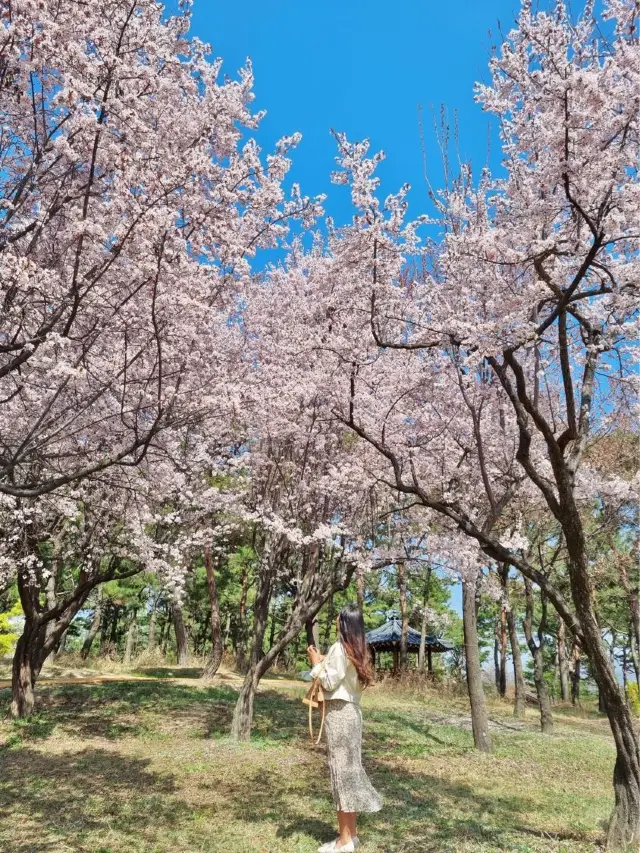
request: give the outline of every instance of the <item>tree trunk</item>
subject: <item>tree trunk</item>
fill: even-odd
[[[569,555],[569,568],[573,601],[582,631],[584,650],[588,656],[594,676],[603,699],[616,747],[616,759],[613,779],[615,803],[608,830],[607,843],[611,850],[638,849],[640,845],[640,749],[630,711],[618,682],[614,668],[604,646],[600,628],[595,613],[594,597],[590,579],[586,545],[580,517],[575,507],[571,507],[563,526]]]
[[[272,579],[273,571],[271,567],[264,567],[259,576],[259,584],[253,608],[253,637],[250,664],[234,710],[231,729],[231,736],[233,740],[244,741],[249,741],[252,724],[254,698],[259,680],[259,665],[263,659],[263,642],[267,624],[270,600],[272,592]]]
[[[248,672],[247,672],[235,706],[234,711],[231,728],[231,738],[237,741],[249,741],[251,732],[253,717],[254,698],[258,683],[255,677],[255,669],[251,666]]]
[[[492,744],[489,729],[489,723],[482,679],[477,628],[476,593],[476,583],[464,580],[462,584],[463,590],[463,613],[464,643],[468,692],[470,701],[473,735],[476,748],[487,753],[492,752]]]
[[[61,637],[56,651],[58,655],[63,655],[66,651],[66,647],[68,636],[68,629],[64,631]]]
[[[364,602],[364,571],[362,567],[358,566],[357,571],[357,603],[359,611],[361,615],[363,614]]]
[[[639,649],[635,637],[633,625],[630,632],[630,650],[632,662],[634,670],[636,683],[640,684],[640,658]]]
[[[407,648],[408,626],[407,601],[407,587],[405,565],[401,561],[397,566],[397,576],[400,598],[401,624],[401,631],[399,655],[399,663],[400,671],[404,673],[408,668],[408,653]]]
[[[56,580],[55,573],[51,571],[47,579],[45,587],[45,597],[47,610],[51,610],[55,608],[56,602]],[[54,662],[58,653],[54,645],[47,659],[48,663],[54,663]],[[50,636],[55,629],[55,623],[53,620],[47,624],[46,631],[47,636]]]
[[[500,672],[499,695],[504,699],[506,695],[507,675],[507,626],[506,609],[503,602],[500,610],[499,633],[500,661]]]
[[[32,662],[28,642],[23,634],[18,641],[13,659],[12,672],[12,698],[11,713],[13,717],[23,718],[31,715],[35,705],[35,696],[34,691],[35,675],[32,670]]]
[[[210,657],[202,673],[203,678],[212,678],[216,673],[220,665],[222,657],[221,622],[220,617],[213,561],[210,546],[206,545],[204,551],[204,558],[210,602],[210,619],[212,638],[212,649]]]
[[[517,631],[516,616],[510,602],[509,587],[509,564],[502,564],[499,569],[499,575],[503,591],[506,622],[513,665],[515,694],[514,709],[514,716],[520,719],[525,719],[526,713],[526,686],[523,671],[519,641]]]
[[[308,619],[305,624],[307,641],[307,645],[312,645],[319,649],[319,627],[317,618],[313,617]]]
[[[426,640],[428,623],[427,610],[425,605],[422,612],[420,641],[418,657],[418,668],[420,672],[424,672],[425,667]]]
[[[427,610],[430,597],[430,586],[432,567],[428,566],[426,570],[425,584],[423,592],[423,608],[421,626],[421,631],[418,661],[418,667],[421,672],[424,672],[425,666],[425,658],[426,640],[428,624],[428,615]]]
[[[130,665],[132,659],[137,625],[136,621],[137,613],[138,612],[134,611],[130,622],[127,631],[124,655],[123,664],[126,666]]]
[[[548,734],[553,733],[553,717],[550,700],[544,676],[544,668],[543,651],[540,645],[535,646],[536,651],[532,654],[534,662],[534,681],[540,710],[541,720],[541,729],[543,733]]]
[[[274,605],[271,609],[271,620],[269,638],[269,647],[273,647],[275,639],[276,619],[276,613],[277,607]]]
[[[229,610],[227,613],[225,627],[223,642],[223,651],[228,648],[228,643],[231,625],[231,614]]]
[[[171,613],[176,637],[177,649],[177,662],[180,666],[188,664],[189,655],[187,634],[181,607],[177,602],[172,602],[171,607]]]
[[[18,588],[25,617],[23,632],[17,643],[12,666],[12,700],[11,711],[13,716],[20,717],[27,716],[33,712],[35,699],[34,688],[44,662],[51,651],[59,643],[62,636],[77,613],[82,607],[95,585],[87,581],[74,591],[73,595],[65,597],[62,601],[55,603],[54,610],[38,610],[40,588],[31,575],[25,575],[21,571],[18,575]]]
[[[551,734],[553,730],[553,718],[549,696],[544,677],[544,660],[543,656],[547,616],[547,606],[545,597],[541,592],[541,605],[542,611],[538,629],[538,643],[533,639],[532,626],[534,607],[533,589],[530,580],[524,577],[524,582],[526,597],[526,611],[523,624],[526,641],[533,659],[534,669],[534,680],[540,711],[542,733]]]
[[[156,643],[157,612],[157,606],[158,596],[152,593],[151,606],[151,610],[149,618],[148,635],[147,650],[150,652],[154,650]]]
[[[498,634],[498,624],[497,620],[494,626],[493,660],[494,664],[494,681],[497,695],[500,695],[500,684],[501,680],[499,647]]]
[[[247,620],[246,615],[248,591],[248,570],[244,564],[241,579],[241,593],[239,607],[238,629],[237,633],[236,656],[236,669],[240,672],[244,672],[247,666],[246,657],[247,631]]]
[[[103,616],[101,621],[100,644],[99,652],[101,656],[106,650],[108,643],[108,634],[112,616],[112,608],[109,602],[106,603],[102,602],[101,608],[102,606]]]
[[[569,671],[567,658],[566,637],[566,627],[564,622],[559,616],[558,637],[558,663],[560,690],[561,700],[565,702],[569,700]]]
[[[81,657],[86,660],[88,657],[93,643],[99,631],[102,617],[102,605],[103,593],[102,586],[98,586],[96,594],[97,598],[96,604],[91,624],[87,635],[83,643],[81,653]]]
[[[113,610],[113,618],[111,624],[111,631],[109,641],[111,647],[115,650],[117,650],[118,642],[118,632],[120,611],[121,609],[120,605],[114,605]]]
[[[170,605],[167,605],[167,612],[163,614],[163,618],[160,627],[160,632],[158,644],[159,647],[163,656],[166,657],[168,645],[168,639],[170,631]]]
[[[522,660],[519,643],[515,615],[511,608],[507,613],[507,620],[512,656],[514,675],[515,691],[514,716],[520,719],[525,719],[526,713],[526,686],[523,671]]]
[[[329,646],[332,625],[335,621],[334,603],[333,594],[331,594],[328,600],[328,607],[327,620],[324,635],[324,644],[325,648]]]
[[[573,705],[580,705],[580,693],[581,671],[581,659],[580,648],[575,638],[572,645],[572,652],[570,676],[571,682],[571,700]]]

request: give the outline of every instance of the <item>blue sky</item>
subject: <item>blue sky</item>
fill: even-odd
[[[334,168],[335,144],[330,128],[345,132],[352,139],[370,138],[373,149],[384,149],[388,158],[380,169],[383,193],[394,191],[405,182],[411,183],[410,212],[415,215],[428,210],[418,123],[418,105],[422,104],[428,166],[432,181],[439,184],[440,160],[433,129],[433,114],[444,104],[451,118],[458,112],[461,154],[479,169],[487,160],[488,117],[473,99],[473,82],[486,78],[492,41],[499,41],[498,21],[506,32],[513,26],[520,0],[459,0],[447,3],[430,0],[399,0],[395,4],[378,0],[323,0],[315,3],[290,0],[246,0],[236,3],[194,0],[192,32],[211,44],[214,54],[224,59],[224,72],[232,77],[250,55],[255,71],[255,108],[268,110],[257,139],[268,150],[278,137],[300,131],[304,139],[295,154],[291,177],[300,183],[305,194],[330,193],[325,207],[339,224],[350,217],[348,189],[331,185],[329,175]],[[500,161],[495,131],[490,160],[495,168]]]

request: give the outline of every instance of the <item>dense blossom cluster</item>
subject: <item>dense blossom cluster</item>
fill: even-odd
[[[281,187],[290,163],[287,154],[299,136],[282,139],[264,163],[254,140],[245,138],[260,119],[249,111],[253,78],[250,65],[241,71],[239,80],[219,83],[220,61],[210,62],[206,45],[186,36],[189,20],[187,3],[179,15],[164,21],[162,5],[152,2],[126,3],[119,0],[88,6],[71,1],[56,4],[21,1],[3,8],[0,205],[0,267],[2,314],[0,345],[0,492],[30,498],[117,463],[137,464],[166,429],[197,423],[229,423],[242,405],[237,368],[242,341],[237,326],[228,321],[236,307],[237,286],[249,272],[249,260],[258,248],[271,246],[286,233],[288,217],[300,215],[305,222],[320,209],[295,189],[289,201]]]

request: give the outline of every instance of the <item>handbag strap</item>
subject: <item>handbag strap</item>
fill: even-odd
[[[323,730],[326,708],[326,703],[322,691],[322,687],[319,678],[316,677],[309,692],[308,709],[308,720],[310,737],[312,741],[314,740],[313,731],[312,713],[313,713],[314,700],[322,706],[320,731],[314,744],[319,744]]]

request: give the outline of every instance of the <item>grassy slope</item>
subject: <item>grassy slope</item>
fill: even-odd
[[[299,701],[305,689],[275,679],[266,681],[257,700],[253,741],[248,745],[231,743],[227,736],[236,692],[227,684],[205,688],[183,679],[42,687],[42,710],[28,722],[0,721],[0,850],[7,853],[89,851],[96,853],[192,853],[198,851],[270,853],[281,850],[308,853],[333,835],[334,820],[324,746],[309,746],[304,705]],[[529,711],[530,722],[526,728],[514,728],[507,706],[493,705],[495,755],[487,756],[474,752],[470,733],[463,726],[465,702],[429,691],[420,697],[374,687],[363,699],[365,729],[364,764],[386,803],[381,813],[361,817],[362,853],[489,853],[493,851],[593,851],[603,838],[602,823],[610,809],[613,748],[604,721],[561,714],[554,735],[546,738],[535,730],[535,711]],[[6,708],[9,691],[1,690],[0,700]]]

